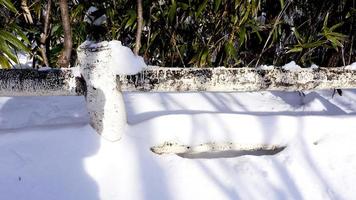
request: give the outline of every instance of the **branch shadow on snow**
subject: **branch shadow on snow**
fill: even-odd
[[[99,188],[96,182],[87,171],[84,161],[96,153],[100,147],[100,138],[88,124],[88,116],[86,111],[84,97],[13,97],[4,101],[0,100],[0,150],[1,154],[0,169],[0,196],[4,199],[56,199],[60,200],[65,199],[76,199],[99,200]]]
[[[240,103],[239,96],[240,93],[197,93],[196,95],[209,101],[210,107],[206,108],[197,106],[191,108],[182,100],[177,101],[176,98],[179,98],[179,93],[146,94],[154,96],[159,95],[159,101],[164,108],[165,109],[152,109],[147,111],[141,112],[136,111],[135,105],[130,104],[130,100],[135,94],[126,93],[126,99],[125,99],[128,112],[128,122],[131,124],[135,124],[157,117],[157,116],[183,114],[200,114],[204,113],[219,114],[223,113],[230,114],[242,114],[260,116],[273,116],[277,115],[294,116],[318,116],[327,115],[331,116],[344,115],[356,115],[355,110],[347,111],[344,107],[350,107],[347,102],[343,102],[342,98],[346,97],[350,99],[356,96],[356,90],[345,90],[343,97],[336,96],[332,99],[332,91],[321,91],[308,93],[305,97],[301,96],[296,92],[270,92],[277,103],[284,104],[285,106],[279,110],[267,105],[263,108],[253,107],[247,107],[242,103]],[[309,110],[313,106],[318,107],[318,110]],[[141,99],[136,103],[145,103]],[[267,97],[261,96],[262,99]]]
[[[221,154],[216,154],[212,153],[195,155],[181,158],[194,158],[189,162],[194,162],[197,166],[219,190],[226,194],[226,197],[232,199],[252,199],[265,197],[263,193],[259,193],[256,189],[256,181],[270,190],[269,194],[276,199],[285,199],[292,198],[301,199],[305,198],[302,185],[298,182],[298,178],[290,168],[286,167],[289,158],[279,152],[272,152],[270,157],[264,157],[265,151],[262,156],[272,165],[273,170],[265,171],[259,162],[251,157],[260,154],[245,152],[229,152]],[[317,115],[354,115],[356,112],[349,112],[345,111],[342,104],[345,103],[338,98],[336,99],[326,98],[328,92],[313,92],[306,95],[306,97],[299,97],[299,100],[295,100],[297,93],[292,94],[291,97],[286,98],[282,93],[276,92],[271,92],[275,97],[281,99],[288,105],[300,110],[299,112],[289,111],[276,112],[274,111],[259,111],[251,110],[233,96],[225,95],[210,96],[204,93],[199,94],[209,101],[210,105],[216,109],[191,109],[179,100],[168,95],[164,94],[158,94],[163,110],[155,110],[142,112],[132,111],[129,120],[132,124],[139,123],[159,116],[168,115],[187,115],[207,113],[230,113],[260,116],[272,116],[267,125],[265,120],[260,122],[261,132],[264,136],[264,142],[273,141],[273,135],[269,133],[275,130],[274,126],[278,124],[278,118],[273,116],[278,115],[302,116]],[[299,150],[304,156],[303,160],[308,163],[310,173],[315,175],[318,178],[314,181],[321,183],[322,187],[331,194],[330,198],[334,197],[338,197],[337,191],[331,191],[329,181],[314,162],[307,147]],[[205,132],[209,135],[209,128],[203,124],[208,122],[199,121],[196,117],[191,116],[191,142],[198,141],[198,136],[194,133],[201,132]],[[248,169],[240,166],[248,165],[249,173],[257,174],[252,181],[247,181],[243,179],[241,171],[238,173],[234,172],[234,168],[244,170]],[[221,130],[221,134],[226,134],[226,138],[231,138],[225,129],[225,123],[223,119],[217,117],[213,118],[220,124]],[[321,109],[316,111],[304,111],[307,105],[317,102]],[[232,177],[237,184],[231,184],[229,181],[222,179],[221,175],[216,175],[218,167],[219,173],[223,173],[227,177]],[[231,98],[234,103],[240,106],[239,110],[230,109],[226,99]],[[296,125],[299,129],[295,132],[303,132],[304,121],[298,121]],[[278,184],[276,184],[274,179],[270,179],[268,173],[277,174]],[[356,94],[356,90],[349,90],[350,95]],[[160,159],[166,158],[152,154]],[[210,161],[205,159],[217,158]],[[130,101],[130,95],[126,99]],[[129,111],[131,105],[127,105]],[[297,105],[295,101],[300,101]],[[293,148],[293,146],[284,149]],[[222,109],[222,112],[217,111]],[[177,121],[178,125],[181,122]],[[145,146],[149,149],[149,146]],[[318,192],[323,193],[323,191]]]

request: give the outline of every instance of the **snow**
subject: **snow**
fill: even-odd
[[[291,62],[286,64],[283,66],[281,67],[285,70],[292,71],[297,71],[301,69],[301,67],[294,62],[296,61],[291,61]]]
[[[257,69],[266,70],[273,70],[274,68],[274,66],[272,65],[260,65],[262,66],[258,66]]]
[[[42,67],[37,70],[39,71],[45,71],[52,70],[52,68],[50,67]]]
[[[109,56],[105,53],[102,55],[97,55],[101,58],[96,58],[94,62],[98,59],[102,59],[112,70],[112,74],[123,75],[131,75],[136,74],[147,68],[147,66],[142,57],[134,54],[130,48],[123,46],[121,42],[116,40],[109,41],[105,41],[97,43],[92,41],[87,40],[81,44],[79,48],[84,50],[85,48],[90,49],[104,48],[110,49]],[[84,58],[91,61],[92,57]],[[101,51],[104,52],[106,51]]]
[[[10,62],[12,65],[14,69],[25,69],[32,68],[33,62],[32,64],[32,59],[30,55],[30,54],[20,51],[19,52],[15,52],[18,60],[19,62],[19,64],[17,64],[11,60],[10,61]]]
[[[356,123],[356,90],[343,90],[343,96],[332,96],[332,91],[305,92],[306,96],[301,96],[296,92],[210,93],[124,93],[129,126],[123,138],[118,142],[109,142],[100,138],[88,124],[88,116],[86,112],[84,97],[0,97],[0,199],[55,199],[61,200],[96,199],[112,200],[121,199],[356,199],[356,193],[354,189],[356,162]],[[214,141],[248,143],[286,144],[287,148],[275,155],[244,155],[239,157],[202,159],[198,157],[194,159],[183,158],[176,155],[155,155],[148,149],[152,146],[171,140],[191,145]]]
[[[142,57],[140,56],[134,55],[134,54],[131,49],[127,47],[122,45],[120,41],[115,40],[111,41],[110,41],[108,45],[111,49],[111,56],[112,56],[109,62],[109,66],[113,66],[113,70],[114,74],[121,74],[130,75],[135,74],[141,71],[145,68],[147,67]]]
[[[320,67],[318,66],[319,65],[313,64],[309,67],[312,69],[318,69]]]
[[[353,63],[349,65],[345,66],[345,69],[350,70],[356,70],[356,62]]]

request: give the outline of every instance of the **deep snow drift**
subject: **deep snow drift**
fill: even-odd
[[[0,97],[0,199],[56,199],[60,200],[67,199],[195,199],[356,199],[354,184],[356,180],[356,90],[344,90],[342,97],[336,95],[332,98],[332,91],[309,92],[304,98],[297,93],[269,92],[243,93],[126,93],[125,100],[128,114],[129,126],[122,140],[114,144],[101,139],[88,124],[88,118],[83,97]],[[165,141],[177,141],[181,143],[194,145],[210,141],[252,143],[286,144],[287,148],[274,155],[243,155],[227,158],[209,158],[209,154],[202,158],[188,159],[173,155],[154,155],[149,148]]]

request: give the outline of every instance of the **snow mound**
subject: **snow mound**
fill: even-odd
[[[349,65],[345,66],[345,69],[350,70],[356,70],[356,62],[353,63]]]
[[[319,65],[313,64],[309,67],[312,69],[318,69],[320,67],[318,66]]]
[[[301,70],[301,67],[294,62],[296,61],[291,61],[291,62],[286,64],[283,66],[281,67],[285,70],[292,71],[297,71]]]
[[[257,69],[260,70],[273,70],[274,68],[274,66],[272,65],[260,65],[262,66],[258,66]]]
[[[114,40],[110,41],[108,45],[111,50],[111,58],[109,62],[109,65],[113,67],[112,68],[114,74],[118,74],[129,75],[136,74],[141,71],[145,68],[147,68],[147,66],[141,56],[134,55],[130,48],[127,47],[122,45],[120,41]]]
[[[53,69],[50,67],[44,66],[46,67],[42,67],[37,70],[39,71],[48,71]]]

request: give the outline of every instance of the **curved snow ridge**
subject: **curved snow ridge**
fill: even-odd
[[[230,142],[223,142],[219,143],[213,142],[196,145],[187,145],[181,144],[177,142],[164,142],[163,144],[151,147],[150,150],[154,153],[161,155],[162,154],[176,154],[179,156],[187,158],[203,158],[203,157],[207,158],[228,157],[235,157],[245,155],[274,155],[282,151],[286,146],[280,145],[253,144],[242,144]]]

